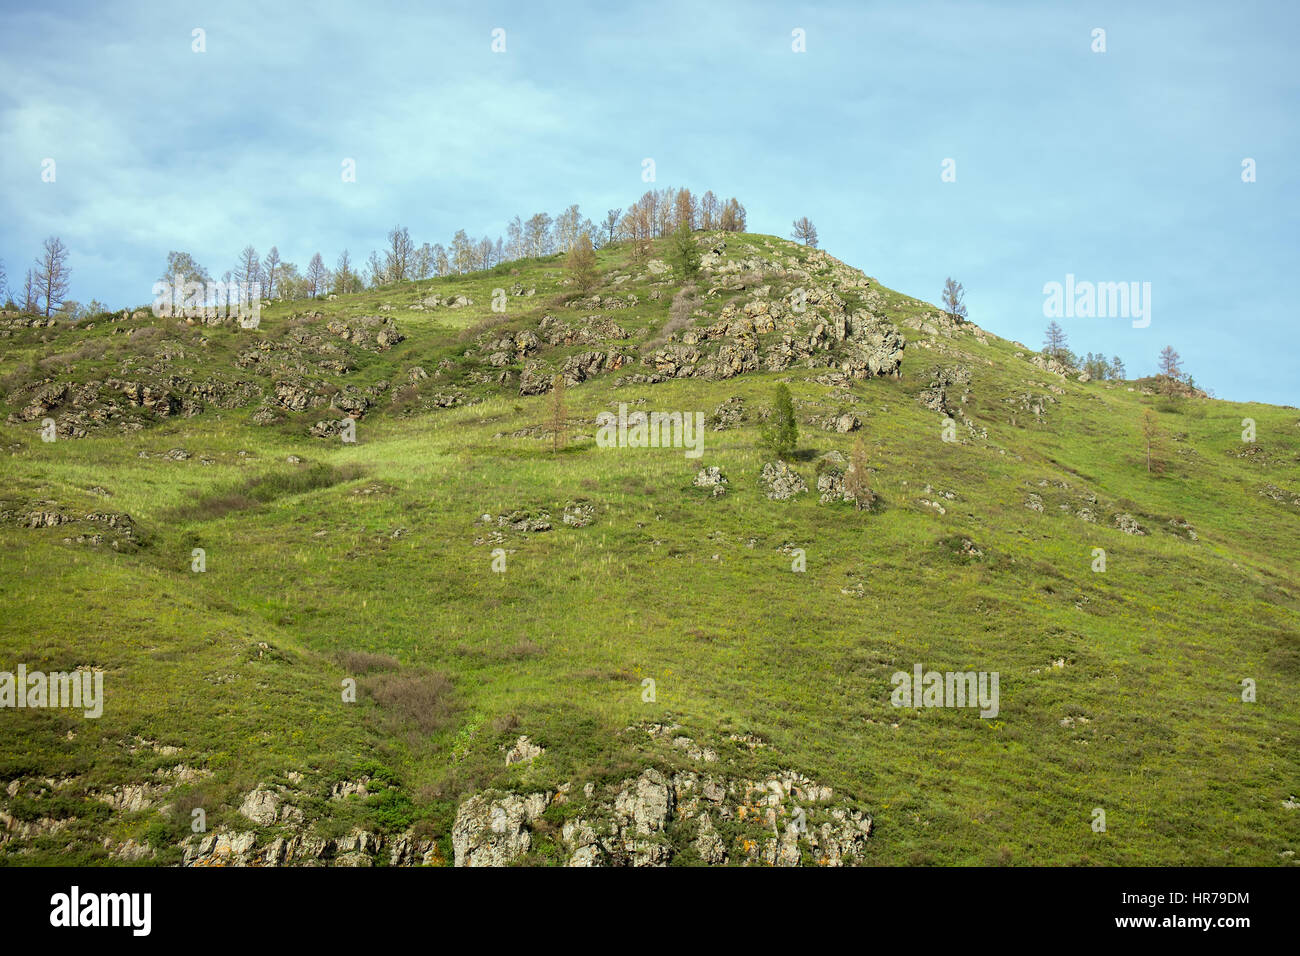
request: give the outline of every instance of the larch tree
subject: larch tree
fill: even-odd
[[[818,247],[818,237],[816,227],[808,217],[804,216],[793,222],[792,238],[808,246]]]
[[[252,245],[248,245],[241,252],[236,266],[232,274],[236,282],[252,284],[262,282],[262,274],[260,258],[256,250]]]
[[[707,230],[712,230],[718,228],[719,210],[719,204],[716,196],[711,190],[705,192],[701,198],[699,204],[700,228]]]
[[[961,283],[955,281],[952,277],[948,277],[945,282],[942,297],[943,304],[945,311],[954,322],[961,323],[967,321],[967,309],[964,303],[964,289]]]
[[[793,402],[788,386],[780,382],[776,387],[774,407],[769,418],[760,428],[760,436],[763,443],[778,459],[786,460],[793,456],[798,443],[798,429]]]
[[[678,228],[684,222],[691,231],[696,227],[697,211],[696,201],[689,189],[683,187],[677,191],[674,200],[674,223]]]
[[[596,256],[589,235],[584,232],[578,238],[566,258],[565,267],[575,287],[584,292],[592,288],[597,282]]]
[[[51,236],[44,241],[42,253],[36,264],[36,282],[38,294],[44,301],[44,313],[47,318],[65,299],[69,288],[70,274],[67,264],[68,249],[58,237]]]
[[[25,279],[23,299],[23,312],[30,314],[36,314],[39,310],[36,276],[35,271],[29,268],[26,273]]]
[[[689,281],[695,277],[699,272],[702,257],[691,230],[683,220],[672,237],[672,257],[674,266],[678,269],[683,282]]]
[[[328,268],[324,264],[321,254],[317,251],[309,262],[306,278],[306,290],[309,297],[314,299],[323,294],[328,288],[330,276]]]
[[[859,436],[855,442],[843,480],[845,494],[854,501],[856,510],[869,510],[875,501],[875,496],[870,487],[866,448],[863,438]]]
[[[1185,375],[1181,363],[1181,356],[1168,344],[1160,353],[1158,359],[1158,366],[1162,381],[1163,390],[1168,394],[1174,394],[1177,383],[1184,381]]]
[[[1145,460],[1148,473],[1163,471],[1163,464],[1159,458],[1163,437],[1156,414],[1148,407],[1144,411],[1140,427],[1141,435],[1145,450]]]
[[[1048,358],[1060,358],[1067,348],[1066,334],[1056,321],[1052,320],[1046,330],[1043,349],[1043,355]]]
[[[746,210],[734,196],[727,200],[722,209],[720,227],[723,231],[744,232],[747,224],[747,217]]]
[[[563,374],[556,374],[553,380],[550,401],[550,422],[553,444],[553,451],[557,453],[567,446],[567,414],[565,388],[565,380]]]
[[[362,284],[360,278],[353,269],[349,252],[345,249],[338,258],[336,268],[333,274],[333,291],[337,294],[347,294],[359,291]]]
[[[265,287],[263,291],[265,298],[274,300],[282,261],[277,247],[273,245],[264,259],[262,269],[263,279]]]

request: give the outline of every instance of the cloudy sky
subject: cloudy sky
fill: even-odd
[[[1300,185],[1296,40],[1300,3],[1153,2],[641,3],[309,3],[298,13],[263,2],[4,2],[0,17],[0,255],[15,286],[46,236],[58,234],[71,249],[72,298],[117,306],[147,303],[170,249],[186,250],[219,275],[248,243],[303,266],[316,250],[331,264],[344,247],[360,262],[400,222],[416,241],[447,242],[457,229],[496,238],[511,217],[578,204],[593,219],[641,194],[643,159],[654,159],[658,186],[682,185],[741,198],[752,230],[786,236],[795,217],[810,216],[827,251],[896,289],[935,301],[948,274],[964,282],[972,319],[993,332],[1038,347],[1045,327],[1043,284],[1074,275],[1079,282],[1151,282],[1151,325],[1138,329],[1126,317],[1061,319],[1073,350],[1120,354],[1132,375],[1152,373],[1159,349],[1172,343],[1197,381],[1222,397],[1300,404],[1300,354],[1290,281],[1297,271]],[[342,182],[341,163],[356,160],[356,183]],[[192,52],[194,29],[205,30],[206,53]],[[1257,182],[1242,182],[1244,159],[1254,159]],[[505,53],[492,52],[492,31],[505,30]],[[55,182],[42,182],[43,160],[55,159]],[[1105,30],[1105,52],[1094,52],[1094,30]],[[951,158],[956,181],[940,176]]]

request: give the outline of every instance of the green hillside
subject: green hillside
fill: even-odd
[[[693,283],[676,275],[667,238],[640,262],[627,242],[598,249],[599,285],[579,293],[559,256],[263,310],[259,326],[105,314],[75,327],[9,314],[0,319],[0,415],[5,451],[0,568],[8,610],[0,620],[0,671],[103,669],[103,716],[50,708],[0,711],[0,859],[3,863],[726,863],[1284,865],[1295,863],[1300,741],[1300,410],[1163,393],[1159,382],[1084,381],[1049,369],[1037,353],[880,285],[821,252],[761,234],[698,234],[704,269]],[[998,673],[998,716],[952,707],[893,707],[891,674],[924,670]],[[597,416],[627,411],[705,413],[703,449],[597,447]],[[791,466],[808,488],[786,501],[767,497],[761,429],[779,383],[790,386],[800,431]],[[835,491],[859,438],[877,504],[861,511]],[[1158,421],[1160,470],[1148,473],[1141,428],[1147,409]],[[726,479],[723,494],[694,481],[715,466]],[[553,376],[566,375],[558,443]]]

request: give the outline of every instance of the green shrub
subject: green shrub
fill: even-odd
[[[779,459],[788,459],[792,457],[796,449],[798,438],[798,428],[795,416],[793,401],[788,387],[783,383],[777,385],[775,396],[775,404],[770,418],[760,429],[761,439],[766,448]]]

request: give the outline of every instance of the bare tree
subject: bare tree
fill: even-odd
[[[306,278],[306,286],[309,297],[315,299],[327,289],[330,277],[328,268],[324,264],[321,255],[317,251],[309,262]]]
[[[538,258],[550,253],[550,237],[551,217],[545,212],[536,214],[530,218],[524,226],[524,240],[527,257]]]
[[[942,298],[945,311],[954,322],[964,322],[967,318],[967,309],[964,303],[964,290],[962,285],[949,276],[945,282]]]
[[[426,241],[414,253],[411,269],[413,279],[420,280],[428,278],[432,273],[434,264],[432,247]]]
[[[860,435],[853,446],[849,463],[843,478],[845,494],[854,501],[856,510],[870,509],[875,501],[875,496],[870,488],[865,443]]]
[[[700,228],[707,230],[718,229],[719,217],[719,204],[716,196],[711,190],[705,192],[701,198],[699,206],[700,222]]]
[[[565,400],[565,380],[563,375],[558,374],[554,377],[550,403],[550,422],[553,440],[553,451],[557,453],[567,445],[567,412]]]
[[[602,230],[605,236],[606,243],[612,243],[615,239],[618,229],[619,222],[622,212],[622,208],[615,208],[607,211],[606,217],[602,224]]]
[[[282,261],[277,247],[273,245],[269,251],[263,263],[263,274],[265,289],[263,290],[265,298],[272,300],[275,296],[276,283]]]
[[[68,250],[59,238],[51,236],[45,240],[42,254],[38,259],[36,265],[36,281],[38,294],[44,299],[44,313],[47,318],[62,303],[68,292],[70,274],[67,265]]]
[[[386,279],[389,283],[405,281],[410,278],[412,262],[414,255],[414,246],[407,229],[395,225],[388,235],[390,245],[386,255],[384,270]]]
[[[746,210],[735,197],[730,197],[725,203],[722,209],[720,220],[720,227],[725,231],[744,232],[746,227]]]
[[[369,283],[372,288],[377,288],[388,282],[384,264],[380,261],[378,253],[372,249],[367,264],[367,268],[369,272]]]
[[[793,226],[792,238],[808,246],[818,247],[818,237],[816,227],[809,218],[805,216],[794,221]]]
[[[39,311],[37,297],[37,286],[35,273],[32,269],[28,269],[25,278],[23,305],[23,311],[29,314],[33,314]]]
[[[554,244],[557,251],[569,252],[577,241],[582,220],[582,216],[578,205],[574,204],[570,206],[557,216],[554,221]]]
[[[333,290],[339,294],[346,294],[361,291],[362,281],[352,267],[349,252],[345,249],[339,257],[333,276]]]
[[[524,236],[524,226],[517,214],[507,225],[506,255],[512,260],[522,259],[527,255],[527,251]],[[446,274],[441,268],[438,275]]]
[[[1185,376],[1181,364],[1181,357],[1172,347],[1167,345],[1160,353],[1158,363],[1160,373],[1164,380],[1163,384],[1166,392],[1173,393],[1175,384],[1183,380]]]
[[[1141,426],[1141,433],[1145,448],[1146,465],[1148,473],[1161,471],[1164,467],[1158,457],[1162,439],[1162,435],[1157,418],[1151,409],[1147,407],[1144,411]]]
[[[474,245],[462,228],[457,231],[452,240],[451,259],[452,266],[456,273],[463,274],[472,270],[474,263]]]
[[[237,282],[253,284],[262,282],[262,278],[260,257],[253,246],[247,245],[242,251],[233,274],[234,278]]]

